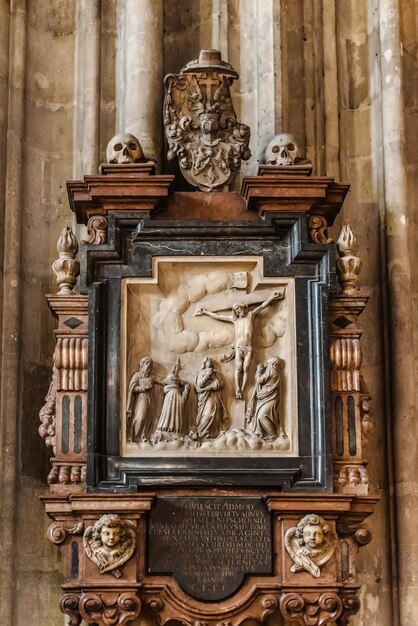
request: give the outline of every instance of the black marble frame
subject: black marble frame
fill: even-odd
[[[124,490],[133,491],[146,487],[228,486],[273,488],[285,491],[332,491],[331,421],[330,417],[327,305],[329,292],[336,287],[334,245],[315,245],[308,240],[307,215],[298,213],[269,213],[265,219],[238,222],[212,221],[170,221],[133,213],[109,214],[108,244],[82,246],[82,290],[89,293],[89,361],[87,482],[89,490],[113,491]],[[299,456],[227,457],[122,457],[119,450],[120,406],[120,327],[121,279],[127,277],[147,277],[152,275],[152,257],[157,256],[202,256],[264,256],[264,276],[295,277],[298,420],[298,436]]]

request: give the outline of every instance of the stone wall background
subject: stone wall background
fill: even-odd
[[[49,385],[52,363],[54,324],[43,295],[55,290],[50,265],[56,256],[55,243],[63,226],[73,221],[67,202],[65,181],[96,172],[113,132],[126,129],[139,137],[147,153],[163,164],[162,79],[166,72],[177,71],[204,47],[217,47],[241,75],[234,88],[237,116],[252,127],[252,158],[243,168],[243,173],[253,173],[269,137],[282,130],[294,133],[314,163],[316,174],[327,174],[352,185],[333,236],[347,220],[359,236],[364,267],[360,279],[372,296],[363,318],[364,377],[371,394],[375,428],[367,450],[374,492],[382,496],[374,517],[368,522],[375,539],[358,555],[363,586],[361,611],[352,625],[407,626],[418,623],[416,562],[418,553],[414,523],[418,513],[417,394],[418,352],[417,209],[418,75],[417,69],[418,3],[414,0],[113,0],[0,0],[0,231],[2,360],[1,364],[0,497],[1,624],[54,626],[65,622],[58,609],[60,573],[58,551],[46,538],[47,520],[37,496],[47,492],[48,453],[38,435],[38,413]]]

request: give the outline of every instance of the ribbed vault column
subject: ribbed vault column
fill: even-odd
[[[116,87],[116,120],[117,132],[129,132],[138,137],[146,155],[162,163],[162,122],[163,78],[163,0],[118,0],[117,7]]]
[[[5,152],[8,156],[5,174],[5,184],[4,243],[4,271],[2,312],[2,332],[0,374],[0,525],[0,551],[2,562],[0,573],[1,602],[0,607],[0,624],[15,624],[13,595],[15,583],[14,570],[16,544],[15,531],[15,513],[17,506],[17,483],[19,416],[19,388],[21,319],[20,310],[21,278],[21,260],[23,160],[22,139],[24,135],[24,100],[26,33],[26,0],[15,0],[10,8],[10,18],[3,5],[2,12],[6,27],[10,26],[10,37],[7,105],[5,109],[7,122],[7,148]],[[3,93],[3,104],[7,96]]]
[[[417,269],[411,267],[410,214],[416,207],[409,205],[406,171],[404,124],[404,101],[405,85],[402,73],[402,52],[399,28],[400,24],[399,3],[395,0],[380,0],[379,8],[382,90],[383,157],[384,165],[384,195],[386,214],[387,271],[389,294],[390,318],[390,372],[392,395],[395,489],[397,520],[397,540],[400,625],[418,623],[418,579],[416,572],[418,557],[418,546],[416,532],[416,521],[418,514],[418,457],[416,444],[418,440],[417,401],[416,382],[414,378],[416,355],[414,351],[414,328],[417,318],[417,312],[413,305],[414,294],[412,274]]]
[[[76,53],[74,65],[75,105],[73,122],[74,134],[74,146],[73,175],[75,179],[82,177],[83,175],[97,173],[99,161],[100,101],[100,64],[101,4],[100,0],[78,0],[76,8]]]

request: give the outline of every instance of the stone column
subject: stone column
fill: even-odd
[[[117,6],[116,88],[116,132],[129,132],[138,137],[147,156],[157,159],[158,163],[162,163],[162,145],[163,138],[162,127],[163,77],[163,0],[119,0]]]
[[[404,127],[404,85],[402,73],[402,52],[399,29],[399,3],[395,0],[380,0],[379,7],[383,142],[385,222],[390,321],[390,373],[392,397],[395,490],[397,521],[398,587],[400,624],[418,624],[418,579],[416,572],[418,557],[418,546],[416,534],[416,521],[418,513],[418,459],[415,442],[418,438],[418,424],[416,410],[418,397],[414,376],[416,353],[414,357],[414,328],[417,312],[413,305],[414,294],[412,273],[417,267],[411,268],[411,253],[409,215],[410,208],[407,190]]]
[[[363,586],[361,618],[366,623],[393,624],[392,595],[393,573],[391,569],[390,539],[392,531],[391,516],[391,482],[388,471],[391,456],[390,445],[387,435],[390,430],[390,413],[387,409],[387,393],[391,379],[385,380],[386,350],[384,343],[386,323],[385,316],[386,306],[382,278],[385,274],[384,245],[384,221],[381,106],[379,55],[379,14],[374,11],[375,3],[359,3],[355,0],[334,3],[337,56],[338,98],[334,106],[334,115],[338,116],[338,149],[340,165],[340,180],[350,182],[351,188],[344,204],[342,221],[350,224],[359,237],[359,255],[364,262],[359,284],[370,294],[370,299],[361,319],[363,330],[363,370],[364,380],[372,399],[371,403],[375,426],[364,450],[364,458],[368,460],[373,493],[378,493],[381,497],[371,526],[373,540],[363,553],[364,563],[359,563],[360,581]],[[332,38],[333,24],[328,21],[326,38]],[[340,227],[339,223],[331,234],[336,238]],[[354,626],[362,622],[356,616],[352,621]]]
[[[0,5],[0,152],[3,156],[7,154],[7,110],[8,88],[9,60],[9,15],[10,3],[6,0],[1,0]],[[0,242],[3,242],[4,232],[5,189],[5,168],[0,169]],[[3,257],[0,253],[0,311],[2,302],[3,282]],[[2,328],[2,317],[0,314],[0,337]]]
[[[74,65],[75,73],[75,106],[73,122],[74,134],[74,149],[73,172],[74,180],[88,174],[98,173],[100,142],[99,138],[100,120],[100,45],[101,5],[100,0],[78,0],[76,8],[76,53]]]
[[[2,593],[0,608],[0,624],[14,624],[14,562],[16,542],[15,531],[15,514],[17,503],[17,472],[19,419],[20,325],[22,205],[22,182],[23,162],[22,139],[24,135],[24,101],[26,38],[26,0],[16,0],[10,7],[10,22],[5,15],[6,23],[10,28],[10,43],[8,77],[7,140],[7,157],[5,180],[5,190],[6,196],[4,224],[4,267],[1,358],[0,375],[0,502],[0,551],[2,562],[0,570],[0,586]]]
[[[252,2],[234,0],[229,7],[231,24],[236,24],[236,30],[230,28],[229,39],[229,61],[241,76],[234,87],[234,104],[239,119],[251,127],[251,140],[250,145],[252,156],[250,160],[241,165],[241,176],[256,174],[258,164],[264,155],[265,147],[280,125],[282,116],[282,104],[280,84],[281,77],[280,68],[277,73],[278,52],[280,43],[280,5],[272,0],[256,0]],[[240,183],[236,181],[234,188]]]

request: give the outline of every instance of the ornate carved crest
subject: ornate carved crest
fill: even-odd
[[[97,566],[101,573],[109,572],[117,578],[121,578],[121,572],[118,568],[127,561],[134,553],[136,542],[135,532],[115,514],[105,514],[93,526],[89,526],[84,533],[83,542],[84,548],[87,555]]]
[[[237,120],[230,93],[230,84],[239,76],[232,66],[222,61],[220,52],[215,50],[202,50],[198,58],[187,64],[179,74],[170,74],[165,77],[164,125],[169,147],[167,158],[172,161],[177,155],[182,173],[189,183],[205,191],[219,190],[232,181],[240,167],[241,160],[248,160],[251,155],[249,148],[250,128]]]
[[[321,577],[320,567],[330,560],[335,551],[336,545],[336,538],[335,534],[323,518],[314,514],[308,514],[300,520],[296,527],[289,528],[285,535],[285,546],[287,551],[295,563],[291,568],[292,573],[304,570],[308,571],[313,577]]]

